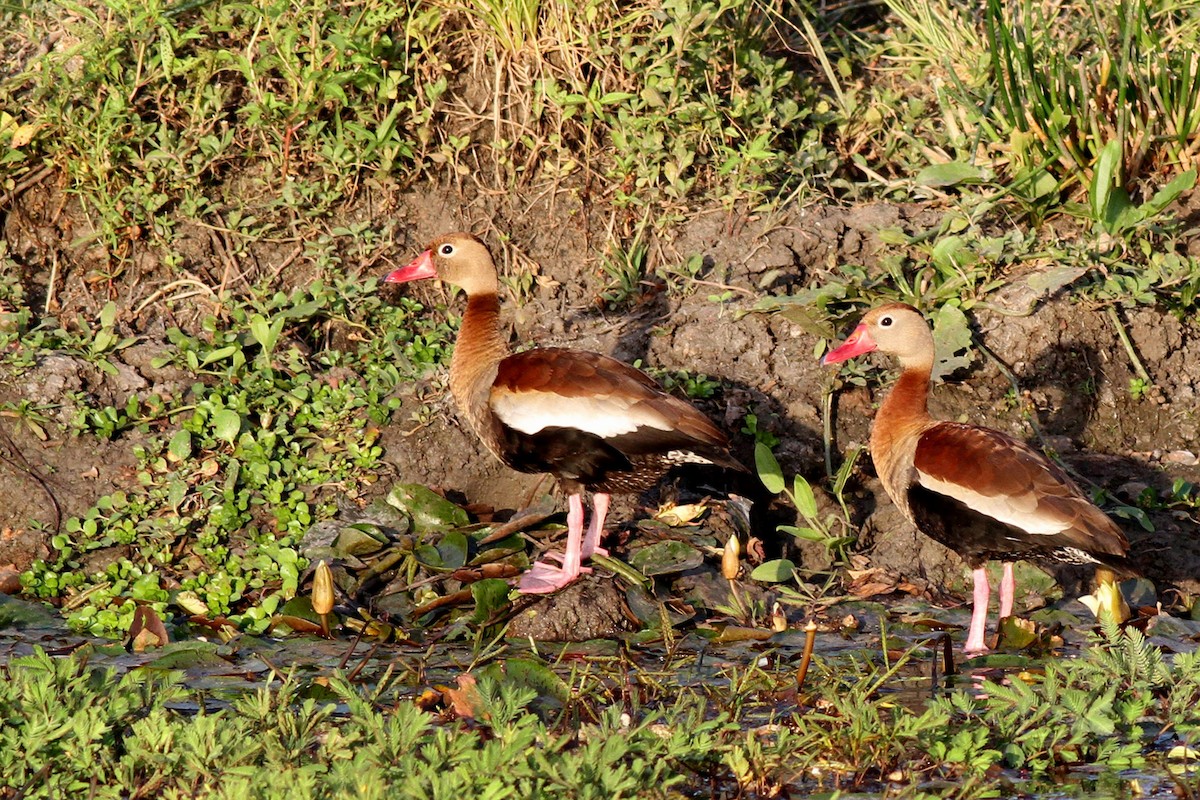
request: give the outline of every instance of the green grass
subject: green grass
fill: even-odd
[[[1060,792],[1064,769],[1090,768],[1115,791],[1126,786],[1116,770],[1165,775],[1168,762],[1178,757],[1176,743],[1195,735],[1200,682],[1195,655],[1178,655],[1170,662],[1139,634],[1108,632],[1109,641],[1089,649],[1080,660],[1046,664],[1044,674],[1025,673],[1004,684],[987,681],[971,690],[958,689],[918,710],[894,701],[896,686],[919,679],[901,677],[908,663],[816,662],[804,690],[790,699],[784,692],[795,684],[791,666],[728,668],[709,685],[683,685],[661,679],[695,660],[687,653],[662,676],[652,669],[637,670],[633,696],[619,697],[598,668],[548,664],[530,656],[505,655],[474,672],[477,684],[436,691],[389,670],[384,674],[269,677],[266,684],[216,696],[189,688],[181,673],[150,665],[122,674],[88,665],[86,657],[53,659],[40,652],[10,661],[0,682],[0,709],[7,723],[0,735],[0,795],[42,798],[85,792],[97,798],[150,794],[165,797],[686,797],[698,793],[769,795],[840,790],[921,796],[929,781],[951,781],[959,798],[982,798],[1013,789],[1001,768],[1020,771],[1023,792]],[[1194,786],[1184,757],[1178,780]]]
[[[229,307],[226,319],[207,318],[199,338],[171,328],[156,367],[177,367],[194,382],[184,397],[132,396],[123,408],[92,405],[82,396],[74,413],[74,432],[112,439],[135,429],[145,436],[135,448],[137,472],[127,488],[105,496],[81,517],[68,519],[62,532],[53,537],[54,558],[37,562],[22,580],[29,594],[49,599],[82,593],[89,601],[70,615],[70,623],[104,635],[128,628],[137,602],[153,602],[162,611],[169,596],[165,587],[195,592],[214,615],[227,615],[253,629],[262,630],[280,604],[295,595],[303,562],[293,546],[312,524],[335,513],[339,498],[356,498],[379,474],[382,451],[376,439],[400,401],[390,396],[399,383],[419,375],[445,358],[452,333],[443,323],[432,327],[417,320],[422,307],[411,301],[386,306],[374,293],[374,284],[344,280],[333,286],[317,283],[288,295],[278,293]],[[23,348],[9,356],[11,367],[41,351],[73,353],[111,370],[107,357],[125,342],[98,336],[111,328],[102,313],[99,326],[82,334],[44,324],[27,332]],[[94,550],[124,547],[131,551],[95,575],[81,570],[81,559]],[[345,350],[324,347],[329,335],[387,329],[390,335],[365,337],[357,348]]]

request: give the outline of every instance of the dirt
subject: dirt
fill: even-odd
[[[346,210],[345,216],[395,228],[396,240],[383,260],[402,264],[434,236],[454,228],[476,230],[493,245],[504,275],[532,274],[528,295],[505,305],[515,341],[592,349],[655,367],[708,374],[723,383],[716,396],[697,404],[733,436],[739,457],[752,465],[752,439],[740,433],[747,413],[781,440],[776,452],[785,471],[824,481],[821,403],[834,374],[817,363],[818,338],[783,318],[751,311],[761,296],[811,284],[842,262],[877,268],[883,227],[923,232],[941,219],[936,209],[890,204],[790,207],[760,218],[720,209],[702,210],[651,241],[650,265],[663,280],[648,281],[631,301],[612,311],[599,299],[608,282],[599,265],[613,224],[627,235],[633,226],[606,210],[582,205],[563,192],[527,202],[521,195],[483,194],[471,198],[427,186],[419,191],[384,190]],[[978,337],[1013,372],[1022,391],[1014,403],[1009,380],[995,364],[981,356],[932,392],[934,414],[997,428],[1038,443],[1025,415],[1032,409],[1047,441],[1082,478],[1129,502],[1144,488],[1167,489],[1176,478],[1200,483],[1197,395],[1200,391],[1200,324],[1151,307],[1122,311],[1121,320],[1157,388],[1150,399],[1134,399],[1127,388],[1135,372],[1109,317],[1062,292],[1039,302],[1028,316],[1011,316],[980,306],[971,313]],[[132,392],[185,392],[185,377],[154,370],[150,362],[170,324],[194,331],[207,306],[202,298],[166,307],[155,294],[177,278],[151,250],[136,250],[123,270],[114,270],[94,247],[72,245],[91,228],[76,202],[43,185],[23,193],[0,219],[13,256],[21,265],[31,309],[49,308],[62,319],[94,317],[109,298],[118,302],[120,328],[140,342],[115,356],[116,377],[67,356],[46,356],[25,371],[0,374],[0,401],[52,404],[60,422],[74,413],[75,394],[119,403]],[[0,416],[0,561],[21,568],[43,555],[60,518],[82,513],[100,496],[130,480],[136,433],[108,442],[62,435],[54,424],[44,442],[17,416]],[[463,427],[445,390],[445,374],[400,389],[403,405],[382,437],[390,472],[372,491],[383,492],[395,480],[428,483],[475,503],[518,509],[548,487],[541,479],[502,469]],[[870,565],[934,588],[961,584],[963,569],[954,555],[912,531],[899,517],[863,458],[849,496],[862,533],[858,549]],[[1153,533],[1126,521],[1135,563],[1161,589],[1200,593],[1200,530],[1193,511],[1152,510]],[[198,232],[181,246],[186,274],[210,286],[225,279],[231,258],[242,281],[272,274],[281,291],[309,282],[315,268],[278,245],[255,245],[236,258],[215,238]],[[883,386],[842,389],[835,398],[835,455],[865,441]],[[820,547],[793,548],[767,526],[757,531],[769,550],[787,553],[809,567],[824,567],[829,557]],[[628,521],[652,498],[630,498],[615,506],[614,520]],[[698,254],[705,265],[696,280],[678,279],[671,270]],[[350,265],[351,275],[380,275],[385,267]],[[428,300],[439,288],[405,287]],[[791,522],[777,503],[773,513]],[[728,291],[725,303],[709,298]]]

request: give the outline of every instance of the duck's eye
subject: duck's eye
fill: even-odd
[[[893,323],[893,318],[889,316],[885,316],[879,320],[879,327],[890,327]]]
[[[443,256],[450,256],[454,254],[455,250],[454,244],[446,243],[439,247],[439,254]]]

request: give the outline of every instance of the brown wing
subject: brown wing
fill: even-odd
[[[1080,492],[1063,470],[1033,448],[995,430],[952,423],[940,423],[925,431],[918,440],[914,461],[918,484],[931,492],[959,502],[970,509],[1028,535],[1030,541],[1048,549],[1076,550],[1095,555],[1125,556],[1129,545],[1121,529]]]
[[[742,468],[727,452],[728,439],[713,423],[688,403],[665,393],[648,375],[617,360],[595,353],[559,348],[541,348],[512,355],[502,360],[488,400],[491,410],[504,425],[531,436],[549,429],[567,429],[592,434],[627,455],[686,450],[719,465]]]

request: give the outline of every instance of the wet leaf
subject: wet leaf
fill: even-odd
[[[288,600],[279,611],[279,616],[294,617],[305,620],[309,623],[314,625],[318,623],[318,614],[314,609],[312,603],[311,598],[307,596],[297,596]]]
[[[774,583],[786,581],[792,578],[795,568],[794,563],[787,559],[775,559],[761,564],[753,570],[750,576],[752,580]]]
[[[169,637],[162,621],[154,609],[148,606],[138,606],[135,610],[130,632],[131,646],[134,652],[144,652],[145,650],[165,646],[169,641]]]
[[[469,602],[473,601],[472,587],[458,591],[448,595],[437,597],[415,609],[413,613],[414,617],[419,617],[436,610],[447,607],[465,605]]]
[[[475,601],[475,611],[472,617],[472,621],[478,624],[483,624],[493,617],[498,611],[507,607],[509,603],[508,599],[511,588],[507,581],[497,578],[489,578],[473,583],[470,588],[471,594]]]
[[[281,633],[280,628],[285,628],[300,634],[314,635],[323,633],[322,626],[301,617],[280,614],[274,616],[269,630],[274,633]]]
[[[462,533],[457,531],[451,531],[442,537],[437,543],[436,548],[441,558],[442,566],[449,569],[457,569],[462,567],[467,563],[468,543],[466,536]]]
[[[771,638],[775,633],[771,630],[733,625],[727,625],[720,629],[714,641],[721,643],[748,641],[763,641]]]
[[[500,683],[518,687],[532,689],[537,692],[539,698],[550,699],[564,705],[570,699],[570,691],[565,681],[545,664],[534,659],[517,657],[490,664],[478,672],[481,678],[488,677]]]
[[[660,629],[665,614],[668,624],[673,627],[677,626],[695,617],[694,610],[683,611],[665,603],[651,595],[642,585],[628,587],[625,594],[627,607],[637,619],[648,628],[656,631]]]
[[[443,568],[441,553],[437,548],[429,544],[420,544],[414,550],[414,555],[421,564],[438,569]]]
[[[408,514],[412,520],[413,531],[418,534],[432,531],[465,526],[469,522],[467,514],[463,509],[424,486],[417,484],[399,484],[393,488],[387,497],[388,504]]]
[[[999,643],[1003,646],[1010,649],[1023,650],[1038,641],[1039,637],[1037,625],[1033,621],[1015,616],[1010,616],[1002,619],[999,624]]]
[[[215,644],[195,641],[176,644],[164,649],[164,654],[146,664],[146,668],[166,670],[206,670],[214,668],[224,669],[233,667],[228,661],[217,654]]]
[[[650,576],[682,572],[696,567],[703,563],[703,554],[690,544],[675,539],[658,542],[638,550],[631,555],[629,560],[630,564],[646,576]]]
[[[972,344],[970,326],[964,313],[956,306],[947,304],[942,306],[934,317],[933,326],[936,350],[939,356],[931,375],[934,380],[940,380],[961,368],[970,366],[973,360],[971,349]]]
[[[332,548],[340,554],[355,556],[366,555],[380,550],[388,541],[387,537],[375,526],[363,523],[343,527],[339,532]]]

